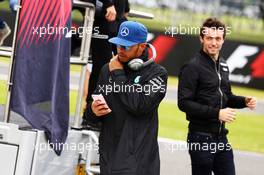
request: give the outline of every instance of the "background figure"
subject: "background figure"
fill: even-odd
[[[18,11],[17,10],[18,4],[18,0],[10,0],[9,2],[11,11],[14,12]]]
[[[128,0],[114,0],[113,3],[105,1],[103,3],[102,9],[96,12],[94,24],[94,29],[99,30],[99,34],[94,34],[91,43],[92,68],[92,72],[86,72],[86,77],[89,77],[89,83],[86,82],[85,84],[88,84],[88,91],[86,101],[91,100],[91,95],[94,91],[96,87],[98,79],[101,69],[105,64],[109,62],[112,57],[113,52],[116,53],[116,47],[113,47],[111,43],[107,42],[109,38],[117,35],[117,32],[122,21],[126,21],[126,15],[129,11],[129,5]],[[85,119],[84,117],[83,125],[86,125]]]
[[[5,21],[3,21],[0,17],[0,47],[2,45],[4,41],[8,36],[11,32],[10,28],[9,27]]]
[[[8,36],[11,32],[10,28],[9,27],[5,21],[0,17],[0,46],[2,45],[4,41]],[[0,0],[1,3],[3,0]]]
[[[1,46],[6,38],[11,34],[11,30],[10,28],[4,20],[0,18],[0,46]],[[9,5],[10,3],[10,8],[14,15],[17,14],[15,13],[17,9],[16,9],[18,4],[18,0],[10,0]],[[0,0],[0,2],[1,2],[5,0]]]
[[[105,12],[104,8],[103,8],[101,13],[97,14],[96,15],[94,23],[94,28],[98,27],[100,33],[98,38],[93,37],[91,42],[91,46],[92,62],[93,66],[89,82],[89,87],[87,100],[91,99],[91,95],[95,89],[100,71],[103,65],[109,62],[112,57],[112,44],[108,42],[108,39],[113,36],[116,36],[121,21],[125,20],[125,16],[126,10],[129,10],[129,7],[125,8],[128,4],[127,0],[114,0],[112,6],[108,7]],[[113,15],[115,11],[115,19],[111,18],[111,12]],[[100,35],[107,36],[107,38],[100,38],[99,39]],[[105,7],[106,2],[103,2]],[[116,54],[116,49],[115,52]]]
[[[114,7],[114,5],[111,0],[100,1],[96,0],[90,1],[92,0],[84,0],[82,1],[93,3],[96,7],[95,17],[93,27],[93,36],[91,40],[91,45],[90,49],[93,67],[91,71],[91,69],[87,69],[86,72],[84,86],[84,92],[83,97],[85,101],[84,103],[83,101],[83,108],[86,108],[86,101],[90,98],[91,94],[88,92],[94,91],[100,71],[101,67],[106,63],[107,63],[112,56],[112,52],[110,43],[107,41],[110,32],[109,31],[109,22],[114,21],[116,17],[116,11]],[[83,17],[85,14],[85,10],[86,9],[77,7],[73,9],[77,9],[82,13]],[[79,39],[73,36],[72,40],[74,43],[78,43]],[[72,53],[75,49],[75,46],[72,46]],[[87,123],[83,122],[82,125],[87,125]],[[87,65],[87,68],[91,67]],[[103,37],[107,37],[107,38],[103,38]],[[96,33],[95,31],[96,28]]]
[[[117,13],[116,20],[110,23],[110,37],[114,37],[117,36],[118,31],[120,26],[122,22],[127,21],[128,14],[130,10],[130,6],[128,0],[115,0],[114,3],[115,8]],[[117,53],[117,50],[116,45],[112,44],[112,50],[114,55],[118,54]]]

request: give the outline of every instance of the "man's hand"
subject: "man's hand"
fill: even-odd
[[[110,22],[115,20],[116,18],[116,11],[114,5],[111,6],[106,9],[106,13],[105,18],[108,19],[106,20]]]
[[[115,56],[110,60],[109,64],[109,68],[110,72],[116,69],[123,69],[123,64],[118,60],[118,56]]]
[[[247,96],[245,99],[246,106],[250,109],[252,110],[256,108],[257,102],[256,98],[254,97]]]
[[[235,109],[229,108],[223,108],[225,109],[220,109],[219,114],[219,119],[220,121],[229,123],[234,121],[236,117],[236,113]]]
[[[100,117],[107,114],[111,112],[111,109],[104,103],[98,100],[97,101],[93,101],[91,105],[91,108],[94,114],[98,117]]]

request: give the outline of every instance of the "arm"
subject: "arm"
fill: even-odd
[[[236,108],[242,108],[246,107],[245,98],[246,97],[241,96],[237,96],[232,93],[231,86],[229,79],[229,77],[227,77],[227,90],[226,94],[228,99],[227,103],[227,107]]]
[[[230,83],[228,83],[228,90],[227,97],[228,95],[227,107],[236,108],[242,108],[246,107],[245,98],[246,97],[241,96],[237,96],[232,93]]]
[[[94,123],[96,123],[100,121],[102,117],[111,112],[111,110],[110,109],[106,107],[106,105],[97,101],[88,101],[87,107],[85,112],[86,118],[89,122]],[[101,70],[98,80],[96,89],[95,90],[93,93],[95,94],[99,94],[100,93],[99,90],[101,88],[98,88],[104,84],[103,79],[103,75],[105,71],[108,67],[107,66],[109,65],[105,65]]]
[[[103,3],[103,8],[106,9],[106,13],[105,16],[106,20],[110,22],[115,20],[116,18],[116,10],[114,4],[112,0],[104,0],[102,1]]]
[[[87,102],[86,101],[88,94],[89,80],[90,76],[90,72],[87,68],[85,76],[84,88],[83,95],[83,104],[82,107],[84,111],[86,108]]]
[[[231,86],[229,82],[229,90],[227,96],[228,94],[228,99],[227,106],[233,108],[237,108],[239,109],[247,107],[252,110],[254,110],[255,109],[257,105],[257,101],[255,97],[248,96],[244,97],[245,96],[237,96],[233,94],[231,90]]]
[[[230,93],[228,97],[228,101],[227,105],[228,107],[237,108],[239,109],[247,107],[252,110],[256,108],[257,104],[257,101],[255,97],[247,96],[246,97],[242,96],[237,96],[232,93],[230,89]]]
[[[180,76],[179,74],[178,95],[178,105],[179,109],[187,114],[194,115],[203,119],[218,119],[219,111],[219,109],[207,105],[201,104],[195,101],[195,96],[198,84],[199,78],[199,72],[195,65],[193,64],[188,64],[181,68]]]

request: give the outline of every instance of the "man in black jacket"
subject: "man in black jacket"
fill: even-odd
[[[201,51],[190,61],[181,68],[179,76],[178,95],[178,105],[181,110],[186,113],[186,117],[189,122],[188,144],[192,165],[192,175],[211,175],[212,171],[213,171],[215,175],[235,175],[235,170],[231,145],[229,144],[226,136],[228,131],[225,127],[225,123],[230,123],[235,121],[236,115],[234,108],[241,108],[248,107],[253,110],[256,106],[256,99],[253,97],[247,97],[237,96],[232,93],[228,76],[229,76],[229,70],[225,60],[220,57],[219,53],[224,42],[226,32],[226,28],[224,24],[215,18],[209,18],[204,22],[200,32],[200,39],[202,47]]]
[[[166,92],[167,77],[167,73],[165,69],[159,65],[148,59],[146,37],[147,39],[147,30],[144,25],[136,22],[126,21],[121,24],[117,37],[111,38],[110,42],[117,45],[118,55],[113,58],[109,64],[104,65],[99,76],[97,87],[94,94],[102,94],[105,99],[106,103],[101,100],[95,100],[88,103],[86,114],[89,121],[94,123],[98,122],[102,122],[102,128],[99,139],[100,169],[102,175],[159,175],[160,171],[160,166],[159,151],[157,139],[158,129],[158,107]]]

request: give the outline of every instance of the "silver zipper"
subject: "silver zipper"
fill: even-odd
[[[218,76],[219,82],[218,90],[219,90],[221,96],[220,101],[220,109],[222,109],[222,102],[223,92],[221,90],[221,82],[220,67],[220,59],[219,62],[219,67],[217,68],[219,68],[217,72],[216,61],[215,64],[215,70]],[[220,121],[219,133],[218,133],[220,136],[222,124],[224,122]]]

